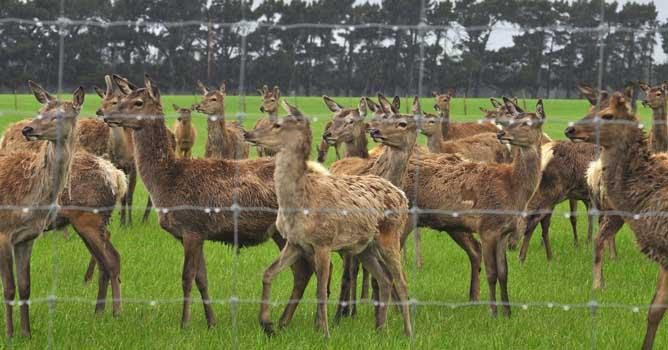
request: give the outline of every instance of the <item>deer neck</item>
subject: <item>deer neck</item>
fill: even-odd
[[[370,173],[383,178],[389,181],[394,185],[402,189],[403,180],[407,170],[407,165],[412,153],[417,137],[417,132],[407,134],[408,140],[409,142],[405,144],[405,147],[396,147],[387,145],[385,150],[376,160],[373,164],[370,170]]]
[[[76,132],[73,129],[71,133],[67,138],[60,138],[55,142],[47,142],[45,148],[43,149],[45,174],[50,181],[50,185],[42,186],[42,191],[48,192],[41,198],[48,198],[49,203],[55,202],[69,180],[74,151],[76,142],[76,138],[72,136]]]
[[[192,124],[190,119],[189,119],[182,122],[181,123],[182,131],[185,133],[183,134],[189,135],[192,129]]]
[[[511,182],[514,188],[513,192],[517,195],[517,203],[522,205],[521,209],[525,209],[525,207],[538,188],[541,176],[541,152],[540,145],[533,145],[530,147],[525,147],[513,146],[512,178]]]
[[[427,140],[427,144],[428,148],[431,153],[440,153],[441,151],[442,145],[443,139],[444,141],[444,136],[443,132],[436,131],[429,136],[428,136]],[[447,123],[443,122],[442,127]]]
[[[652,177],[651,154],[645,138],[640,128],[630,131],[634,134],[627,140],[620,140],[612,147],[602,147],[601,158],[603,169],[602,177],[603,185],[606,191],[606,195],[611,201],[615,209],[634,211],[638,207],[633,203],[638,203],[652,196],[645,192],[652,189]]]
[[[276,122],[278,120],[278,116],[277,111],[267,112],[267,118],[272,122]]]
[[[306,176],[308,167],[307,162],[310,152],[310,134],[302,143],[295,140],[285,145],[275,157],[275,162],[274,179],[278,204],[284,216],[294,212],[295,209],[304,207],[303,199],[305,199],[307,182]]]
[[[443,140],[447,139],[450,133],[450,127],[451,129],[449,115],[449,110],[442,111],[442,110],[438,113],[441,120],[441,135]]]
[[[369,156],[367,147],[368,143],[366,133],[363,132],[353,138],[352,141],[345,143],[345,151],[346,149],[345,157],[357,157],[366,159],[370,157]]]
[[[224,142],[227,137],[227,131],[226,126],[225,117],[223,112],[218,114],[210,115],[207,120],[207,153],[211,152],[215,155],[222,153],[223,149]]]
[[[161,112],[158,118],[145,121],[144,126],[140,129],[134,131],[134,154],[139,174],[149,193],[157,193],[160,180],[166,178],[168,172],[172,171],[175,160],[174,150],[170,146],[170,140],[168,136],[168,130],[165,124],[164,117]]]
[[[653,153],[657,153],[664,152],[668,151],[668,124],[667,126],[668,119],[666,113],[666,105],[665,103],[661,106],[653,110],[652,140],[651,147]]]

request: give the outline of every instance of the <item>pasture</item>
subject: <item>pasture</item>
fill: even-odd
[[[135,195],[134,226],[127,228],[120,227],[117,213],[110,226],[112,240],[122,257],[121,271],[123,307],[121,316],[113,319],[110,309],[102,316],[93,315],[96,284],[84,285],[83,276],[89,257],[86,247],[71,229],[69,240],[59,232],[43,235],[35,244],[32,263],[32,340],[18,336],[1,343],[7,348],[118,348],[164,349],[233,348],[312,349],[319,348],[422,349],[437,348],[569,348],[638,348],[642,343],[647,307],[653,293],[658,266],[645,258],[636,247],[631,233],[626,227],[616,236],[619,255],[615,260],[605,260],[606,287],[594,293],[591,288],[592,245],[586,243],[586,219],[581,205],[579,220],[580,246],[574,247],[569,222],[562,214],[567,208],[562,204],[553,218],[551,233],[555,258],[549,264],[535,234],[526,264],[518,264],[517,251],[509,251],[510,300],[528,307],[514,306],[512,318],[490,318],[487,305],[466,305],[468,298],[469,265],[466,256],[445,233],[422,229],[424,265],[419,271],[413,263],[413,244],[409,239],[405,263],[411,297],[422,303],[414,308],[415,338],[403,337],[400,314],[391,308],[386,332],[375,332],[373,324],[373,308],[369,305],[360,306],[356,317],[330,326],[331,339],[327,340],[312,326],[315,315],[314,280],[310,285],[292,323],[273,338],[266,337],[257,323],[262,273],[279,252],[271,241],[256,248],[243,249],[237,256],[231,247],[209,242],[205,244],[210,289],[218,322],[214,329],[207,329],[201,303],[194,302],[192,321],[188,329],[180,330],[182,247],[170,235],[159,227],[155,213],[145,225],[139,223],[147,195],[141,183]],[[554,139],[564,139],[563,132],[568,123],[583,117],[588,104],[585,100],[549,100],[544,103],[548,120],[543,129]],[[31,95],[0,95],[0,131],[12,122],[35,115],[38,104]],[[307,115],[316,118],[312,124],[315,140],[312,152],[314,159],[322,130],[330,115],[319,97],[286,97]],[[468,99],[466,116],[462,98],[454,98],[450,117],[453,122],[479,119],[479,107],[491,108],[487,99]],[[273,318],[277,319],[292,282],[290,273],[286,271],[279,275],[273,287]],[[199,101],[199,96],[162,96],[169,127],[177,116],[171,107],[173,102],[184,108]],[[245,97],[247,116],[243,125],[250,129],[261,115],[259,111],[260,97]],[[197,157],[203,156],[207,122],[201,114],[193,113],[199,135],[193,153]],[[340,259],[335,256],[330,301],[337,299],[341,270]],[[232,120],[244,104],[237,96],[227,96],[226,101],[227,119]],[[81,117],[93,116],[99,104],[99,97],[88,92]],[[656,348],[668,347],[668,334],[664,323],[657,335]],[[356,105],[359,98],[334,98],[344,106]],[[481,300],[487,300],[487,288],[482,271]],[[638,107],[648,127],[651,110]],[[431,111],[432,98],[421,100],[424,111]],[[593,311],[587,305],[592,299],[603,306]],[[402,99],[402,111],[410,106],[409,98]],[[50,295],[58,296],[54,304],[45,302]],[[536,102],[528,100],[526,104],[531,111]],[[335,307],[330,303],[329,312],[332,319]],[[232,297],[238,298],[238,303],[229,303]],[[335,159],[330,151],[328,164]]]

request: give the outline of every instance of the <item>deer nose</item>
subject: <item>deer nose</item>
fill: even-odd
[[[251,137],[251,133],[247,131],[244,131],[243,133],[244,139],[247,139]]]
[[[264,113],[265,111],[265,110],[263,106],[260,107],[260,112]]]
[[[501,130],[497,132],[497,139],[502,139],[506,134],[506,132],[502,130]]]
[[[100,117],[103,117],[104,115],[103,111],[101,109],[97,109],[96,111],[96,115]]]
[[[332,136],[332,133],[329,131],[325,132],[323,135],[323,139],[326,139]]]
[[[377,137],[381,135],[381,134],[380,130],[376,129],[377,128],[373,128],[369,130],[371,137]]]
[[[565,135],[568,137],[570,137],[574,135],[575,133],[575,128],[571,126],[565,129]]]
[[[26,137],[28,137],[30,133],[34,131],[34,128],[30,127],[31,126],[27,126],[22,129],[22,134]]]

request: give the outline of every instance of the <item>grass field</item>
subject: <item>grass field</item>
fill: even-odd
[[[124,300],[122,316],[113,318],[109,309],[102,317],[93,314],[96,285],[83,285],[83,274],[90,255],[76,234],[67,239],[60,233],[45,234],[34,245],[32,265],[32,300],[43,299],[52,294],[68,300],[59,300],[52,309],[46,302],[35,303],[31,308],[33,339],[17,338],[0,342],[6,348],[114,348],[169,349],[236,348],[309,349],[332,348],[405,349],[456,348],[539,349],[552,348],[580,349],[593,347],[624,349],[640,347],[645,328],[646,306],[652,298],[658,267],[639,253],[630,231],[625,227],[618,236],[619,258],[605,261],[606,287],[600,291],[591,291],[591,245],[584,243],[574,247],[568,219],[554,214],[551,229],[555,259],[548,264],[536,234],[525,265],[518,264],[515,251],[509,252],[509,289],[511,302],[528,304],[528,308],[514,307],[512,318],[490,318],[487,306],[452,307],[425,304],[416,306],[414,316],[416,334],[413,340],[403,336],[400,315],[393,309],[389,314],[387,332],[374,331],[372,306],[361,305],[357,318],[330,325],[331,338],[326,340],[313,328],[315,283],[310,284],[306,296],[310,301],[300,306],[291,325],[272,339],[265,337],[257,323],[259,305],[255,303],[220,303],[213,306],[219,323],[213,330],[207,330],[201,303],[194,302],[190,328],[181,331],[181,268],[183,260],[181,245],[160,228],[153,213],[149,224],[120,228],[117,214],[111,224],[112,240],[122,257],[122,289]],[[408,243],[406,266],[411,297],[418,300],[445,303],[467,303],[469,272],[468,259],[445,233],[423,230],[424,267],[418,271],[413,264],[412,241]],[[229,246],[207,243],[205,249],[209,275],[209,290],[215,300],[226,301],[235,296],[243,301],[260,299],[262,272],[279,253],[273,243],[245,249],[237,257]],[[566,124],[583,116],[588,103],[578,100],[549,100],[544,103],[548,119],[545,129],[554,139],[562,139]],[[32,96],[0,95],[0,130],[11,122],[33,116],[39,106]],[[289,98],[306,113],[317,118],[312,124],[318,141],[329,113],[319,97]],[[451,115],[454,121],[479,119],[479,106],[490,107],[486,99],[467,100],[467,116],[462,99],[454,99]],[[274,282],[273,297],[276,302],[286,301],[292,281],[290,273],[286,271]],[[163,103],[170,127],[175,116],[171,106],[173,102],[186,107],[198,100],[193,96],[163,96]],[[245,106],[250,116],[243,124],[250,128],[259,116],[259,97],[247,97]],[[206,131],[205,118],[194,118],[200,135],[193,154],[203,156]],[[140,217],[147,195],[141,184],[135,196],[135,222]],[[98,97],[88,93],[82,116],[93,116],[99,102]],[[640,305],[639,311],[628,307],[603,307],[593,313],[585,306],[591,299],[606,305]],[[233,95],[226,100],[228,118],[233,117],[243,104]],[[665,324],[658,331],[656,349],[668,348],[668,333]],[[335,257],[332,300],[338,296],[340,259]],[[487,289],[483,270],[481,277],[481,300],[487,300]],[[579,218],[580,238],[586,236],[586,218]],[[356,105],[356,98],[339,98],[343,105]],[[569,308],[547,306],[548,302],[573,305]],[[272,314],[276,321],[283,305],[277,305]],[[428,98],[421,102],[426,111],[433,104]],[[649,110],[641,108],[642,117],[647,121]],[[409,99],[404,99],[402,109],[409,107]],[[529,111],[536,101],[526,101]],[[335,306],[330,306],[330,322]],[[18,327],[17,311],[14,325]]]

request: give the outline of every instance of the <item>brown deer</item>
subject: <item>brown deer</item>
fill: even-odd
[[[243,159],[248,158],[249,146],[243,140],[243,129],[235,123],[228,125],[225,120],[225,106],[226,84],[224,81],[219,88],[210,90],[203,85],[200,81],[197,81],[197,85],[203,96],[201,102],[194,107],[197,111],[208,115],[207,124],[207,140],[205,148],[205,158],[230,159]]]
[[[434,161],[428,158],[412,158],[408,173],[420,185],[406,187],[408,198],[417,198],[417,207],[424,209],[434,209],[457,213],[453,215],[429,212],[420,214],[418,225],[447,230],[453,237],[470,236],[475,232],[479,233],[482,245],[482,252],[490,293],[490,307],[493,314],[497,313],[496,294],[496,286],[499,282],[505,315],[510,315],[510,309],[507,285],[506,238],[516,230],[516,217],[512,215],[501,215],[476,212],[490,209],[513,212],[524,211],[529,201],[538,187],[540,179],[542,125],[546,118],[541,99],[537,104],[535,113],[519,113],[508,99],[503,100],[514,116],[514,122],[497,134],[502,143],[510,143],[513,148],[513,163],[502,164]],[[478,271],[472,270],[472,281],[471,295],[476,292],[475,280]],[[476,248],[469,255],[473,268],[480,258],[475,256]]]
[[[201,295],[208,326],[213,327],[215,320],[209,297],[206,265],[203,253],[203,244],[205,240],[221,242],[241,247],[258,245],[272,238],[280,248],[286,242],[275,229],[276,214],[269,210],[246,210],[242,208],[278,208],[273,180],[274,158],[263,158],[254,160],[202,159],[176,159],[173,146],[167,133],[158,87],[146,75],[144,88],[136,89],[124,97],[109,113],[105,113],[105,122],[132,129],[135,142],[135,153],[139,174],[159,211],[158,219],[161,227],[183,244],[185,258],[182,277],[184,301],[181,325],[186,328],[191,316],[191,294],[194,280]],[[295,285],[290,300],[300,300],[312,271],[310,265],[301,261],[293,266]],[[281,321],[281,326],[289,323],[297,306],[295,302],[286,306]],[[194,209],[176,210],[168,209],[179,206],[210,207],[210,210]],[[120,77],[114,76],[115,83],[124,84]]]
[[[5,329],[7,337],[13,337],[13,306],[16,290],[14,275],[14,259],[16,264],[20,306],[21,330],[22,335],[30,337],[31,333],[29,317],[30,279],[30,262],[33,242],[44,230],[55,217],[57,199],[67,182],[73,157],[73,151],[76,140],[73,136],[77,118],[83,104],[85,93],[82,86],[75,90],[72,101],[61,101],[34,82],[29,81],[29,85],[36,98],[42,105],[37,117],[23,128],[22,133],[29,140],[47,140],[38,152],[13,152],[0,155],[0,186],[2,205],[18,207],[0,212],[0,273],[4,290],[5,310]],[[20,207],[32,208],[26,211]]]
[[[84,279],[87,283],[92,277],[97,261],[100,261],[100,277],[96,312],[102,312],[105,307],[106,295],[109,283],[111,283],[114,302],[114,315],[120,314],[120,257],[110,240],[110,233],[107,226],[112,215],[115,204],[123,198],[127,190],[127,181],[124,173],[108,161],[77,148],[73,156],[70,175],[68,181],[59,197],[58,204],[67,209],[61,208],[55,220],[47,229],[54,229],[63,228],[71,224],[84,241],[91,254],[91,258]],[[9,125],[5,131],[0,146],[0,152],[4,153],[15,152],[25,152],[38,153],[47,141],[27,141],[21,131],[32,122],[25,120]],[[79,210],[74,208],[84,208]]]
[[[192,114],[191,116],[192,109],[178,107],[175,103],[173,107],[178,114],[177,120],[174,125],[174,130],[176,141],[176,156],[179,158],[192,158],[192,147],[194,146],[197,134],[196,128],[192,124]]]
[[[601,145],[602,182],[606,192],[605,196],[615,209],[636,214],[623,217],[634,233],[641,252],[660,265],[660,270],[655,295],[649,309],[647,329],[642,349],[652,349],[656,332],[668,304],[668,239],[664,229],[668,224],[668,219],[662,215],[655,215],[650,213],[664,212],[668,209],[664,191],[668,186],[668,160],[663,156],[653,156],[647,143],[646,137],[642,129],[638,127],[638,119],[632,112],[628,102],[628,97],[619,92],[615,92],[610,99],[607,107],[589,114],[579,122],[566,129],[564,134],[572,140]]]
[[[444,153],[457,154],[469,160],[479,162],[508,163],[512,160],[509,147],[500,143],[496,136],[496,132],[489,132],[481,133],[448,141],[444,141],[442,130],[447,127],[441,125],[446,122],[443,118],[431,113],[425,113],[420,124],[420,130],[423,135],[427,136],[427,144],[430,152],[435,153]]]
[[[639,85],[641,89],[645,94],[645,98],[643,101],[643,105],[650,107],[653,113],[652,116],[653,123],[649,140],[650,146],[653,153],[668,152],[668,121],[667,100],[666,95],[668,92],[668,81],[664,81],[661,85],[652,87],[642,82]]]
[[[312,139],[309,122],[297,109],[283,101],[283,106],[291,114],[272,125],[246,134],[247,141],[274,148],[281,147],[277,155],[274,176],[279,207],[277,228],[289,241],[278,257],[264,273],[260,323],[267,332],[272,332],[271,327],[269,301],[272,281],[279,272],[297,261],[301,255],[312,257],[315,262],[318,303],[317,324],[328,337],[327,304],[327,287],[330,270],[330,253],[336,251],[358,256],[364,265],[374,276],[379,286],[380,303],[376,317],[376,328],[383,328],[391,290],[395,289],[398,295],[404,323],[404,331],[407,336],[412,334],[408,304],[408,294],[401,263],[400,242],[408,217],[408,202],[403,192],[388,181],[376,176],[348,176],[309,172],[307,161],[310,155]]]
[[[432,93],[435,99],[434,109],[437,111],[442,120],[442,133],[444,141],[453,140],[487,132],[492,132],[496,133],[498,129],[494,124],[487,122],[480,123],[474,122],[462,122],[452,123],[450,119],[450,104],[451,100],[454,96],[454,90],[450,89],[447,93],[440,93],[434,92]]]
[[[281,95],[280,90],[277,85],[271,90],[266,84],[262,88],[257,90],[262,98],[262,104],[259,111],[267,114],[267,116],[258,120],[254,126],[254,129],[262,128],[273,124],[278,118],[279,102]],[[257,152],[259,157],[268,156],[273,156],[279,151],[277,150],[265,149],[260,146],[256,146]]]

